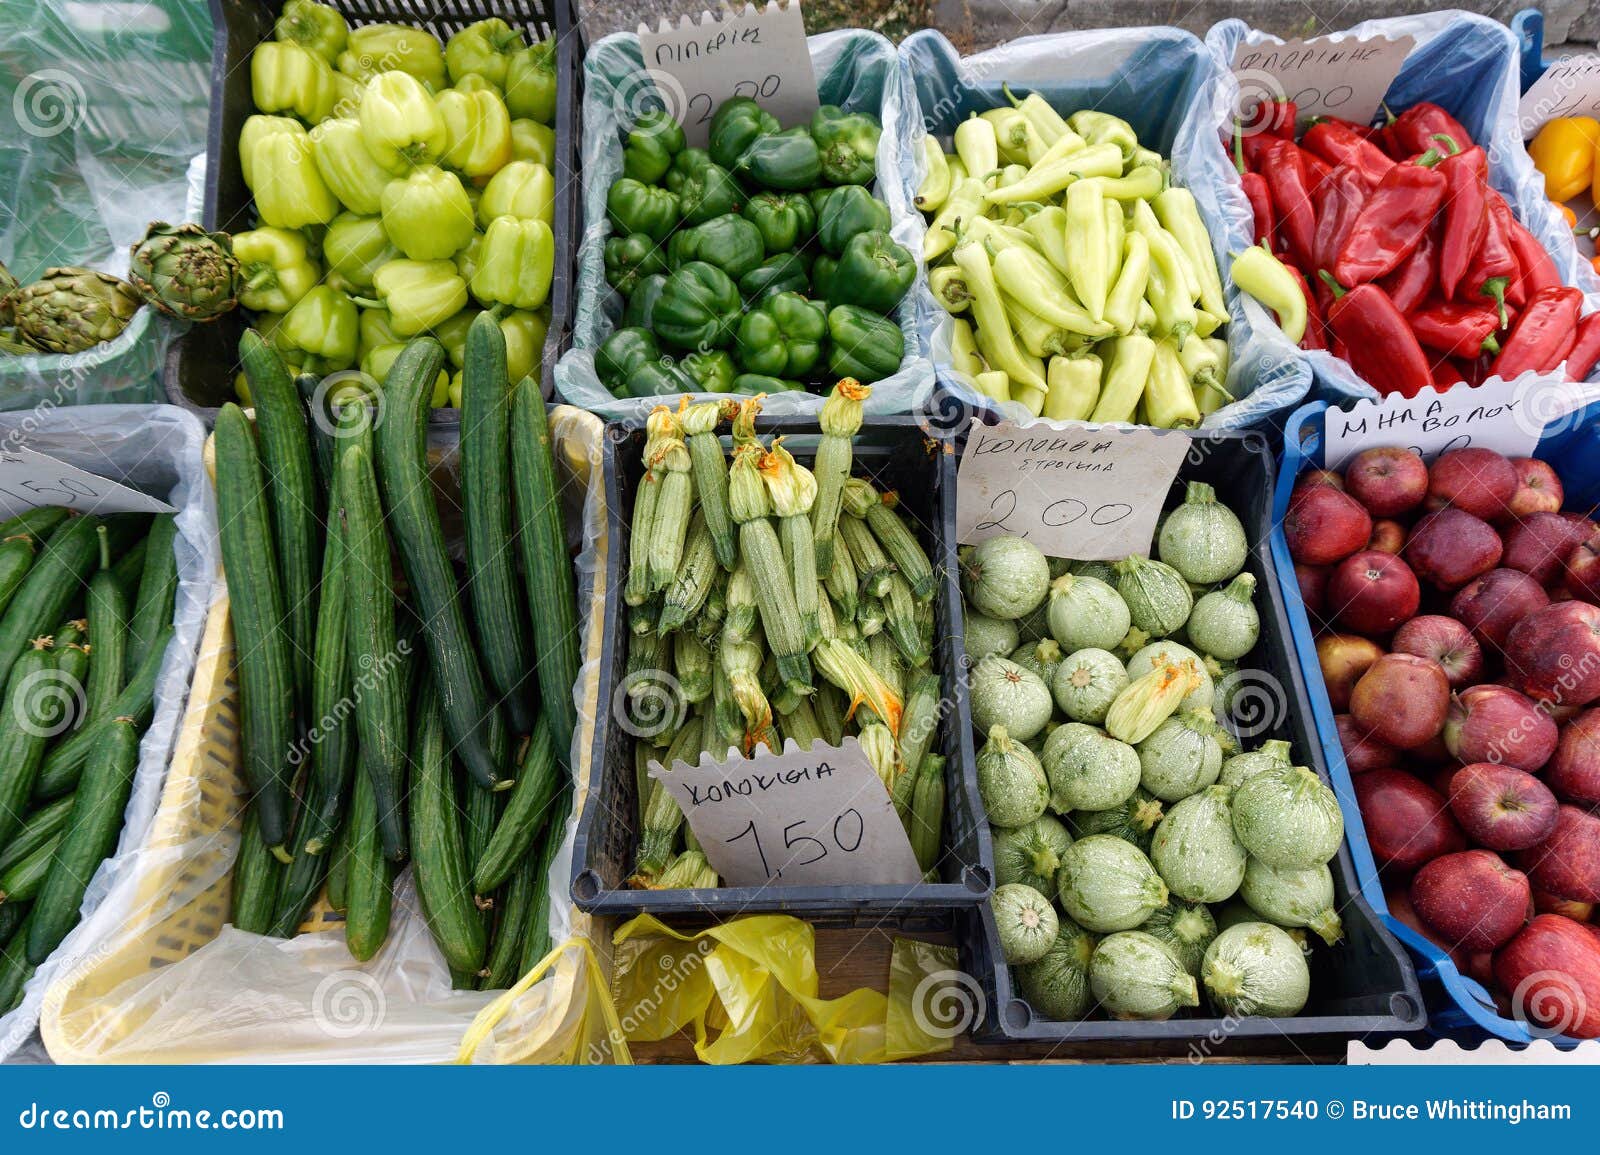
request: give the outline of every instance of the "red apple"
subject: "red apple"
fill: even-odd
[[[1494,956],[1493,969],[1498,985],[1511,995],[1516,1015],[1550,1032],[1580,1038],[1600,1038],[1600,940],[1585,931],[1581,925],[1559,915],[1539,914]]]
[[[1444,670],[1453,690],[1476,682],[1484,669],[1483,654],[1478,642],[1464,625],[1453,618],[1437,615],[1424,615],[1412,619],[1400,627],[1391,642],[1392,650],[1435,660]]]
[[[1406,538],[1406,529],[1401,523],[1392,519],[1375,519],[1367,548],[1390,554],[1399,554],[1403,548]]]
[[[1383,768],[1390,768],[1398,766],[1402,757],[1399,751],[1374,736],[1362,733],[1350,714],[1342,713],[1335,716],[1335,723],[1348,770],[1352,774],[1360,774]]]
[[[1435,461],[1430,471],[1427,496],[1431,504],[1453,507],[1485,520],[1491,520],[1504,512],[1517,491],[1519,479],[1516,469],[1508,459],[1493,450],[1469,447],[1444,453]]]
[[[1306,611],[1314,626],[1319,625],[1321,616],[1325,611],[1325,591],[1332,568],[1325,566],[1312,566],[1296,562],[1294,566],[1295,575]]]
[[[1362,676],[1383,654],[1383,649],[1368,639],[1348,634],[1331,634],[1320,637],[1316,643],[1319,663],[1332,707],[1337,713],[1347,710],[1352,688]]]
[[[1578,805],[1592,808],[1600,806],[1600,710],[1589,709],[1581,712],[1563,727],[1556,751],[1545,769],[1545,779],[1550,788],[1559,796]]]
[[[1415,613],[1420,603],[1420,588],[1408,565],[1394,554],[1364,549],[1341,562],[1333,570],[1326,592],[1327,608],[1343,626],[1362,634],[1375,635],[1388,633]]]
[[[1523,519],[1534,513],[1560,511],[1564,498],[1564,490],[1558,475],[1548,463],[1533,458],[1512,458],[1511,462],[1518,476],[1518,487],[1507,507],[1507,512],[1514,518]]]
[[[1341,560],[1365,546],[1371,535],[1371,518],[1361,505],[1342,491],[1327,485],[1315,485],[1295,491],[1282,524],[1291,556],[1295,561],[1315,565],[1328,565]]]
[[[1492,850],[1505,851],[1525,849],[1543,842],[1554,829],[1559,805],[1548,788],[1530,773],[1507,766],[1474,762],[1455,771],[1449,783],[1448,796],[1451,811],[1469,837]]]
[[[1403,749],[1419,746],[1440,733],[1450,704],[1450,691],[1447,677],[1437,662],[1407,654],[1387,654],[1377,659],[1360,677],[1350,695],[1349,710],[1358,726],[1393,746]]]
[[[1381,769],[1355,777],[1352,781],[1372,852],[1380,868],[1403,872],[1412,871],[1440,855],[1465,849],[1466,842],[1442,795],[1421,780],[1401,770]]]
[[[1409,928],[1423,939],[1431,943],[1448,956],[1460,973],[1467,973],[1470,955],[1464,951],[1454,948],[1420,918],[1412,903],[1407,884],[1385,886],[1384,895],[1389,915]]]
[[[1470,951],[1492,950],[1511,939],[1526,921],[1531,895],[1527,877],[1506,865],[1498,855],[1486,850],[1466,850],[1437,858],[1423,866],[1412,881],[1409,894],[1418,916],[1447,942]]]
[[[1530,612],[1549,603],[1549,596],[1533,577],[1516,569],[1496,568],[1475,578],[1460,589],[1450,602],[1450,613],[1468,627],[1480,643],[1495,650],[1502,649],[1513,626]]]
[[[1524,694],[1538,700],[1565,705],[1584,705],[1600,697],[1600,608],[1581,601],[1556,602],[1527,614],[1512,630],[1505,645],[1508,672]]]
[[[1563,569],[1563,565],[1574,548],[1588,537],[1592,523],[1577,521],[1560,513],[1534,512],[1508,528],[1505,535],[1503,565],[1527,573],[1542,585],[1546,584]]]
[[[1551,894],[1583,902],[1600,902],[1600,816],[1563,803],[1559,808],[1554,830],[1544,842],[1521,852],[1517,862],[1528,874],[1534,886]]]
[[[1572,549],[1564,563],[1564,583],[1574,597],[1590,602],[1600,602],[1600,530]]]
[[[1430,482],[1429,471],[1421,458],[1408,449],[1397,447],[1380,447],[1366,450],[1357,455],[1346,468],[1344,478],[1347,492],[1364,506],[1376,517],[1389,517],[1412,509],[1421,504],[1428,494]]]
[[[1445,745],[1441,732],[1423,743],[1406,751],[1410,762],[1415,763],[1415,772],[1419,773],[1427,767],[1458,766]]]
[[[1500,685],[1489,684],[1471,687],[1457,694],[1450,704],[1442,732],[1446,746],[1455,758],[1464,763],[1495,763],[1533,772],[1542,768],[1557,748],[1558,732],[1555,723],[1528,698],[1514,690]]]
[[[1503,549],[1500,538],[1486,521],[1460,509],[1445,508],[1423,517],[1413,528],[1402,555],[1420,578],[1443,590],[1454,590],[1498,564]]]
[[[1312,469],[1304,472],[1297,478],[1294,489],[1298,490],[1320,486],[1332,488],[1343,492],[1346,487],[1344,477],[1337,471],[1325,469]]]
[[[1536,889],[1532,892],[1535,910],[1540,913],[1558,914],[1578,922],[1587,922],[1594,914],[1596,904],[1567,899]]]

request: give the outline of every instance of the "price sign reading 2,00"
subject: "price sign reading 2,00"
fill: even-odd
[[[1115,525],[1133,514],[1134,506],[1124,502],[1108,502],[1092,507],[1077,498],[1062,498],[1048,504],[1038,512],[1038,521],[1043,528],[1056,528],[1072,525],[1087,517],[1089,524],[1099,527]],[[1028,537],[1029,529],[1015,530],[1008,523],[1017,506],[1016,490],[1008,489],[995,495],[990,504],[990,516],[974,525],[974,532],[984,532],[995,529]]]
[[[770,74],[763,79],[755,80],[746,79],[737,81],[730,96],[762,100],[770,100],[778,94],[782,85],[781,76]],[[688,123],[702,124],[710,121],[719,102],[710,93],[698,92],[688,99]]]
[[[786,825],[782,830],[783,848],[790,853],[784,865],[799,867],[819,862],[830,853],[829,845],[817,837],[802,832],[809,822],[804,819]],[[862,814],[856,809],[850,807],[834,818],[828,831],[833,845],[839,852],[852,853],[859,849],[864,838],[865,824]],[[730,845],[749,837],[768,879],[782,878],[784,866],[773,869],[753,818],[738,833],[724,841]]]

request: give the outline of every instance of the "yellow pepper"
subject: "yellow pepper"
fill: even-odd
[[[1560,203],[1569,200],[1594,183],[1597,149],[1600,138],[1600,123],[1590,117],[1564,117],[1547,121],[1528,145],[1527,150],[1536,167],[1544,175],[1546,195]]]
[[[238,153],[242,174],[247,188],[254,189],[253,152],[256,143],[268,135],[283,134],[298,137],[305,135],[305,127],[296,118],[259,114],[247,118],[241,128],[238,143]]]
[[[359,81],[370,81],[374,76],[396,70],[406,72],[436,91],[446,86],[446,63],[442,46],[436,37],[423,29],[407,25],[389,24],[370,24],[349,30],[346,49],[337,57],[337,70]]]
[[[448,144],[446,124],[434,100],[420,81],[406,72],[392,71],[375,76],[368,84],[359,108],[359,120],[363,142],[375,160],[393,173],[400,174],[412,167],[434,163],[442,156]]]
[[[340,211],[340,203],[324,182],[314,158],[310,139],[302,131],[299,135],[283,132],[271,132],[255,140],[250,151],[254,195],[258,216],[265,225],[286,229],[297,229],[330,222]]]
[[[446,127],[447,145],[441,163],[472,180],[485,180],[512,160],[512,132],[510,118],[502,99],[492,90],[469,92],[452,88],[438,95],[436,102]]]
[[[474,231],[472,206],[459,179],[452,173],[434,166],[416,168],[408,177],[391,181],[381,195],[381,215],[384,229],[397,247],[409,258],[421,261],[447,259],[470,242]]]
[[[553,169],[555,152],[555,134],[552,128],[527,118],[511,120],[511,138],[512,160],[534,162],[542,165],[547,169]]]
[[[322,122],[310,134],[318,171],[329,189],[348,210],[368,217],[380,212],[382,191],[393,177],[392,173],[377,162],[363,141],[359,122],[353,118],[334,118]],[[241,151],[245,138],[241,133]]]
[[[309,124],[315,124],[331,114],[339,97],[332,70],[321,56],[297,44],[269,41],[258,45],[251,58],[252,97],[256,109],[266,113],[291,113]]]
[[[387,263],[374,274],[374,287],[389,315],[390,328],[404,339],[441,324],[466,307],[468,296],[466,283],[457,273],[454,264],[447,260],[423,261],[399,259]]]
[[[476,268],[470,283],[472,294],[486,307],[501,305],[517,310],[531,310],[543,305],[550,289],[554,257],[554,240],[550,227],[541,220],[521,220],[511,217],[500,217],[493,220],[486,231]]]
[[[486,228],[495,218],[503,216],[540,220],[553,228],[554,183],[550,170],[541,164],[527,161],[513,161],[494,174],[485,186],[477,207],[478,220]]]

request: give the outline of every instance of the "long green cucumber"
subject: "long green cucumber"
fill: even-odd
[[[289,858],[284,846],[288,833],[288,760],[293,733],[295,696],[284,600],[271,529],[260,459],[249,423],[238,406],[228,402],[220,409],[214,432],[216,480],[221,549],[231,602],[242,707],[242,732],[245,774],[254,792],[260,835],[281,861]]]
[[[564,841],[567,823],[572,807],[572,792],[569,788],[558,796],[536,850],[538,866],[533,908],[525,937],[520,973],[525,975],[548,954],[552,946],[549,923],[551,908],[549,874],[554,859]]]
[[[66,622],[56,628],[52,636],[52,652],[63,690],[71,699],[62,703],[70,709],[70,726],[80,728],[88,722],[89,697],[85,688],[89,683],[90,653],[86,618]],[[42,766],[34,787],[36,795],[45,774]],[[63,726],[60,732],[67,735],[67,727]],[[50,759],[47,751],[46,762]]]
[[[68,508],[60,506],[41,506],[24,510],[0,523],[0,540],[19,535],[27,535],[38,541],[46,538],[72,514]]]
[[[413,868],[419,901],[434,940],[453,972],[475,976],[483,964],[486,945],[485,924],[473,900],[466,847],[437,695],[429,681],[419,692],[411,747],[415,762],[415,776],[410,795]]]
[[[307,842],[314,837],[324,839],[330,836],[320,819],[316,802],[309,796],[299,813],[293,839],[293,859],[284,869],[268,933],[275,937],[289,938],[294,936],[323,885],[327,872],[329,856],[325,854],[314,854],[307,851]]]
[[[19,902],[29,902],[39,897],[50,873],[63,838],[63,834],[57,834],[6,871],[0,878],[0,903]]]
[[[245,819],[231,882],[231,920],[236,929],[265,935],[270,928],[280,881],[284,870],[283,865],[272,853],[261,837],[258,806],[251,804]]]
[[[131,605],[136,600],[139,581],[143,572],[148,551],[149,537],[144,537],[137,541],[112,564],[111,572]]]
[[[31,909],[29,915],[11,937],[0,956],[0,1015],[6,1015],[21,1003],[25,985],[36,969],[26,961],[26,945],[32,913]]]
[[[96,871],[116,847],[133,784],[138,758],[140,729],[133,717],[115,717],[94,743],[77,792],[73,815],[58,847],[37,903],[39,910],[31,925],[28,949],[29,962],[42,963],[78,923],[83,898]]]
[[[90,663],[88,672],[86,721],[93,724],[107,716],[123,686],[127,636],[128,603],[123,588],[111,572],[109,535],[103,526],[100,531],[101,569],[90,579],[86,611],[89,624],[89,647]]]
[[[311,665],[317,614],[316,565],[320,552],[320,528],[310,439],[305,413],[293,381],[278,352],[253,329],[246,329],[240,340],[240,360],[250,387],[271,515],[294,682],[295,703],[302,719],[309,713],[313,674]]]
[[[579,640],[573,567],[567,552],[565,522],[548,418],[536,379],[528,376],[518,385],[513,396],[512,429],[513,478],[522,558],[539,680],[541,709],[550,725],[551,739],[561,759],[567,758],[577,720],[573,696],[579,668]]]
[[[347,809],[344,819],[337,833],[329,859],[326,886],[326,896],[332,909],[342,914],[347,910],[347,885],[348,879],[350,831],[352,826],[349,809]],[[353,783],[352,794],[356,787]]]
[[[176,550],[177,527],[175,515],[160,515],[154,521],[146,541],[146,551],[129,628],[125,659],[125,676],[130,678],[161,631],[172,624],[178,581]]]
[[[75,789],[92,745],[109,718],[81,727],[55,745],[45,758],[34,787],[33,796],[37,803],[60,797]],[[170,625],[165,628],[114,702],[109,714],[110,718],[126,715],[134,717],[142,728],[148,724],[153,714],[156,686],[167,648],[175,629]],[[58,657],[58,661],[73,661],[72,656]]]
[[[49,637],[41,637],[13,664],[4,697],[4,713],[0,715],[0,847],[7,846],[16,830],[21,826],[49,741],[66,723],[64,699],[72,696],[70,692],[63,695]]]
[[[30,903],[17,901],[0,903],[0,950],[8,942],[24,920],[30,908]]]
[[[515,866],[509,882],[499,893],[496,901],[497,919],[485,974],[480,984],[480,989],[493,990],[508,988],[521,975],[519,971],[528,924],[535,902],[535,893],[539,878],[537,850],[530,850]]]
[[[19,532],[0,539],[0,616],[21,586],[34,562],[37,551],[37,541],[31,534]]]
[[[369,775],[359,774],[354,783],[349,824],[345,887],[346,941],[351,954],[359,961],[370,960],[382,946],[388,935],[392,908],[392,867],[384,855],[378,828],[378,806]]]
[[[333,430],[335,421],[328,391],[319,396],[322,378],[315,374],[302,373],[295,376],[294,385],[309,418],[308,427],[313,465],[320,493],[324,496],[323,509],[332,508],[331,495],[334,474],[337,468],[337,448]]]
[[[102,523],[91,515],[69,518],[54,530],[0,619],[0,683],[4,683],[30,640],[52,628],[64,618],[68,608],[81,593],[99,559],[97,530]]]
[[[407,758],[406,749],[404,671],[397,646],[390,556],[372,463],[364,448],[352,445],[343,452],[338,477],[344,545],[348,553],[349,579],[346,584],[348,646],[357,689],[353,696],[362,772],[372,781],[385,856],[395,862],[406,857],[406,835],[403,812]]]
[[[495,792],[479,789],[469,780],[465,780],[458,791],[463,819],[463,836],[466,854],[465,860],[467,876],[470,880],[476,865],[486,852],[505,802],[514,791]],[[492,897],[479,895],[474,897],[486,932],[492,929],[495,914]]]
[[[29,814],[11,839],[0,852],[0,874],[2,874],[56,835],[65,828],[73,806],[73,795],[68,795]]]
[[[542,716],[536,724],[508,802],[484,854],[474,862],[473,889],[479,895],[488,895],[511,876],[517,864],[531,848],[549,815],[551,800],[562,785],[561,766],[551,741],[549,724]]]
[[[350,780],[356,764],[357,724],[350,719],[351,697],[348,626],[347,555],[343,534],[336,523],[326,535],[320,584],[310,728],[301,747],[309,746],[310,769],[307,777],[308,811],[303,837],[296,837],[307,854],[318,857],[337,828],[349,794]],[[338,487],[336,480],[330,495],[330,508],[339,509]]]
[[[447,552],[427,464],[426,429],[429,395],[445,357],[441,345],[430,337],[414,338],[392,365],[385,387],[385,417],[376,432],[380,473],[393,535],[421,622],[451,746],[478,784],[489,789],[509,788],[509,742],[502,716],[490,700],[460,600],[456,578]]]
[[[469,327],[466,339],[461,413],[460,466],[468,577],[469,601],[485,672],[515,734],[529,733],[536,710],[530,698],[533,665],[525,613],[516,582],[511,503],[509,439],[510,385],[507,374],[505,337],[492,312],[481,313]]]

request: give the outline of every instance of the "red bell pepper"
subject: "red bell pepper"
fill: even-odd
[[[1358,175],[1369,189],[1378,185],[1396,162],[1385,154],[1377,145],[1340,123],[1320,119],[1302,136],[1301,147],[1336,168],[1346,168]]]
[[[1252,243],[1267,245],[1270,252],[1273,241],[1275,221],[1270,191],[1266,181],[1260,174],[1247,169],[1243,149],[1242,131],[1239,122],[1235,120],[1233,138],[1233,160],[1240,175],[1241,185],[1251,209],[1253,221]]]
[[[1328,123],[1355,134],[1366,140],[1375,141],[1380,130],[1375,127],[1347,119],[1335,116],[1323,116],[1316,119],[1320,123]]]
[[[1445,157],[1438,166],[1446,181],[1445,222],[1440,254],[1438,280],[1443,297],[1454,298],[1483,239],[1488,220],[1489,183],[1487,155],[1481,147],[1474,146]]]
[[[1457,385],[1466,384],[1466,379],[1460,367],[1453,361],[1446,359],[1440,361],[1433,366],[1433,383],[1436,391],[1442,392]]]
[[[1449,113],[1436,104],[1424,102],[1407,109],[1398,117],[1390,116],[1389,122],[1379,131],[1379,142],[1387,153],[1398,160],[1408,158],[1424,153],[1434,146],[1434,137],[1439,134],[1449,135],[1462,149],[1471,147],[1474,142],[1463,126]]]
[[[1314,269],[1332,269],[1339,254],[1367,199],[1368,187],[1355,169],[1336,168],[1315,196],[1316,226],[1314,238]]]
[[[1353,285],[1375,280],[1394,269],[1413,254],[1440,209],[1445,193],[1446,179],[1432,167],[1440,158],[1436,152],[1414,164],[1396,164],[1373,191],[1345,242],[1333,271],[1340,284]]]
[[[1326,350],[1328,346],[1322,307],[1307,280],[1300,270],[1291,265],[1286,265],[1287,270],[1300,287],[1306,303],[1307,319],[1306,328],[1299,347],[1308,350]]]
[[[1583,381],[1600,358],[1600,311],[1584,317],[1578,323],[1574,345],[1568,353],[1566,369],[1570,381]]]
[[[1521,297],[1512,285],[1518,274],[1518,263],[1512,247],[1508,225],[1511,215],[1502,197],[1491,189],[1487,198],[1486,224],[1482,241],[1473,254],[1464,280],[1458,285],[1457,298],[1470,301],[1486,297],[1494,299],[1502,310],[1502,328],[1509,322],[1503,308],[1507,302],[1518,303],[1513,297]]]
[[[1295,102],[1285,98],[1258,103],[1256,116],[1259,121],[1257,131],[1293,141],[1297,130],[1298,110]]]
[[[1302,162],[1306,173],[1308,186],[1313,196],[1321,189],[1333,172],[1333,167],[1320,157],[1301,149]]]
[[[1494,304],[1433,300],[1423,307],[1408,314],[1412,330],[1420,344],[1427,348],[1456,357],[1475,358],[1484,353],[1498,353],[1499,347],[1494,335],[1499,326],[1499,314]]]
[[[1537,293],[1546,289],[1560,286],[1561,281],[1553,260],[1538,239],[1516,218],[1507,205],[1506,210],[1508,234],[1518,267],[1515,288],[1522,299],[1531,300]]]
[[[1320,275],[1336,298],[1325,316],[1329,329],[1345,347],[1347,359],[1355,372],[1383,395],[1398,393],[1410,399],[1433,380],[1430,364],[1404,316],[1385,292],[1375,284],[1361,284],[1347,292],[1324,270]]]
[[[1438,264],[1439,230],[1437,225],[1424,231],[1422,238],[1412,256],[1397,269],[1377,282],[1391,298],[1401,312],[1408,315],[1423,304],[1435,287]]]
[[[1507,381],[1527,371],[1548,372],[1555,369],[1569,354],[1576,342],[1579,311],[1583,301],[1583,294],[1575,288],[1559,286],[1542,290],[1529,299],[1493,365],[1493,371]]]
[[[1260,171],[1266,179],[1285,245],[1293,260],[1303,268],[1309,267],[1314,256],[1315,215],[1309,182],[1301,150],[1290,140],[1272,138],[1263,151]]]

